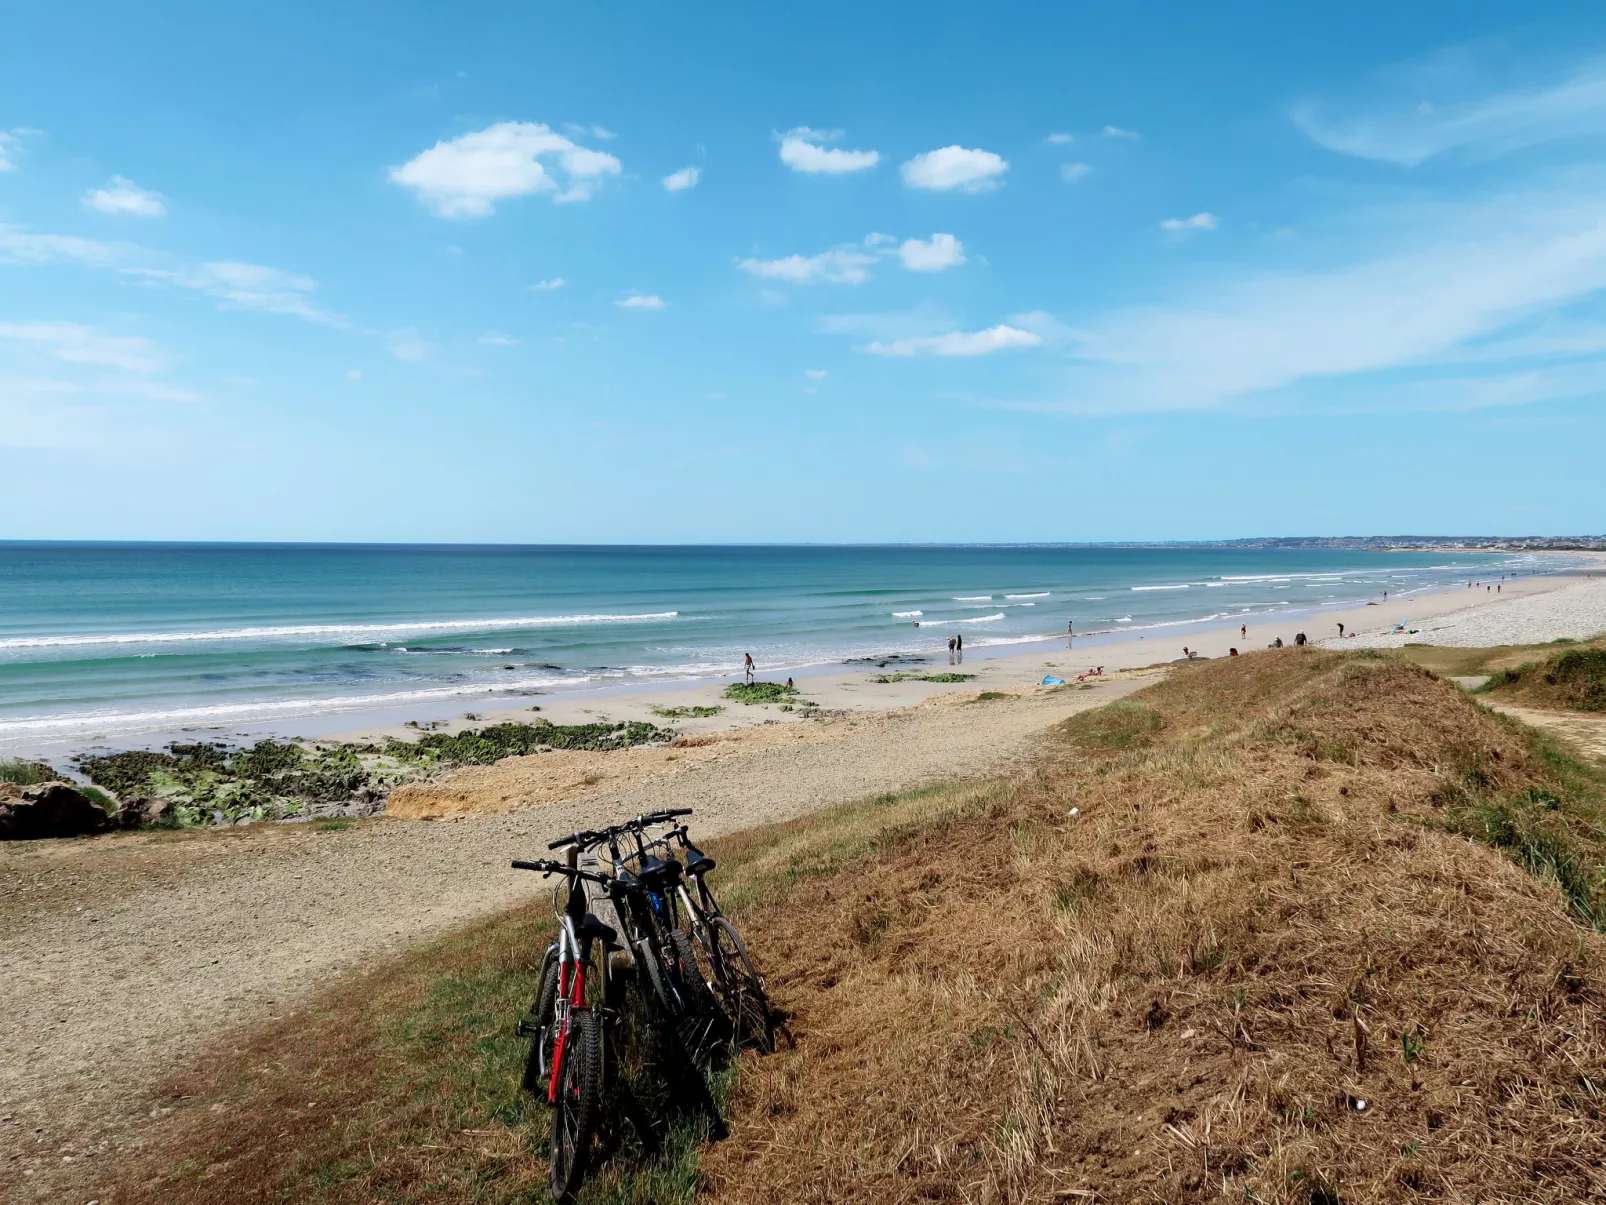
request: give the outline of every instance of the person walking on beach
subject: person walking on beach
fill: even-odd
[[[1247,624],[1241,624],[1241,638],[1246,639],[1247,637]]]
[[[744,676],[746,684],[751,684],[754,679],[755,667],[753,659],[749,652],[744,655]]]
[[[958,662],[962,664],[963,658],[963,639],[962,634],[956,634],[955,639],[957,658]]]
[[[953,665],[955,661],[956,637],[951,636],[948,640],[949,664]]]
[[[1341,622],[1337,622],[1338,633],[1340,638],[1344,637],[1345,625]]]
[[[1067,626],[1067,647],[1071,649],[1074,636],[1074,622],[1068,619]]]

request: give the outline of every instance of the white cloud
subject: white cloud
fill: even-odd
[[[1090,173],[1092,169],[1088,164],[1080,162],[1062,164],[1060,170],[1061,177],[1068,182],[1073,182],[1083,178]]]
[[[1159,224],[1161,229],[1173,235],[1183,236],[1200,231],[1215,231],[1220,224],[1215,215],[1208,212],[1201,212],[1184,219],[1173,218],[1162,220]]]
[[[479,337],[477,342],[483,345],[498,346],[511,346],[518,345],[520,340],[501,332],[491,331]]]
[[[1051,145],[1068,145],[1076,141],[1073,134],[1061,132],[1056,132],[1048,135],[1045,141]]]
[[[1101,136],[1107,138],[1135,140],[1141,138],[1141,134],[1135,131],[1128,130],[1114,125],[1105,125],[1101,131]]]
[[[974,332],[955,332],[897,340],[890,342],[875,341],[861,349],[873,354],[892,357],[908,357],[918,355],[931,355],[949,357],[975,357],[1007,349],[1037,346],[1042,342],[1041,337],[1034,333],[1001,324],[991,328]]]
[[[72,262],[91,267],[112,267],[144,254],[143,249],[128,244],[112,243],[72,236],[33,233],[14,226],[0,224],[0,258],[10,262],[39,265],[66,262]]]
[[[688,166],[665,177],[662,182],[664,188],[669,191],[676,192],[694,188],[700,181],[701,169],[695,166]]]
[[[148,339],[135,336],[107,336],[86,325],[62,321],[0,323],[0,338],[37,346],[63,362],[118,368],[125,371],[148,373],[159,371],[165,365],[165,359]]]
[[[909,239],[902,244],[898,252],[903,265],[908,270],[924,272],[939,272],[966,262],[962,243],[951,234],[936,233],[927,241]]]
[[[81,203],[86,207],[108,215],[126,215],[144,217],[160,217],[166,214],[165,204],[160,193],[140,188],[133,181],[121,176],[113,176],[104,188],[88,190]]]
[[[104,242],[71,236],[32,233],[12,226],[0,225],[0,261],[36,265],[72,263],[85,267],[107,269],[134,280],[190,290],[222,302],[224,307],[290,315],[321,324],[350,330],[351,324],[342,316],[314,305],[310,298],[318,283],[309,277],[265,266],[235,261],[188,264],[133,244]]]
[[[10,131],[0,131],[0,171],[9,171],[17,169],[15,156],[20,147],[21,140],[19,136],[22,131],[12,130]]]
[[[610,141],[617,138],[617,134],[603,126],[597,125],[588,126],[572,123],[566,123],[565,130],[576,137],[584,137],[588,136],[605,141]]]
[[[292,316],[323,325],[346,328],[350,325],[342,316],[323,310],[312,303],[310,296],[317,288],[317,283],[309,277],[266,266],[234,261],[219,261],[176,269],[139,267],[120,268],[124,274],[195,291],[223,302],[223,308],[252,310]]]
[[[1426,60],[1395,67],[1365,83],[1363,95],[1340,116],[1329,116],[1314,102],[1296,107],[1292,118],[1301,130],[1320,145],[1343,154],[1411,166],[1454,150],[1493,156],[1561,138],[1599,134],[1606,125],[1606,57],[1583,62],[1564,77],[1527,87],[1496,89],[1489,86],[1485,74],[1464,50],[1455,49]]]
[[[805,377],[812,380],[819,380],[827,378],[829,374],[828,370],[818,369],[808,369],[804,371]]]
[[[391,354],[404,362],[415,363],[422,361],[433,351],[433,344],[424,339],[415,327],[406,327],[390,333],[387,337],[387,347]]]
[[[758,278],[784,281],[795,284],[826,282],[856,284],[868,279],[868,267],[876,262],[876,257],[853,248],[838,248],[807,257],[796,254],[774,260],[744,259],[737,261],[741,269]]]
[[[567,282],[561,276],[542,280],[527,287],[533,291],[554,291],[563,288]]]
[[[779,155],[782,162],[796,171],[811,174],[844,174],[873,168],[881,160],[877,151],[846,150],[821,146],[822,142],[833,141],[841,136],[842,131],[818,131],[803,126],[775,136],[781,141]]]
[[[496,201],[537,193],[550,193],[557,202],[586,201],[608,176],[619,176],[623,166],[615,156],[583,147],[541,123],[503,122],[439,143],[389,173],[390,180],[414,190],[440,216],[450,218],[483,217],[493,213]]]
[[[659,310],[664,309],[667,304],[663,299],[656,295],[633,293],[615,302],[617,306],[624,308]]]
[[[1560,314],[1606,292],[1606,190],[1596,188],[1565,194],[1518,193],[1473,206],[1389,212],[1401,251],[1322,271],[1252,275],[1216,281],[1193,299],[1116,311],[1081,325],[1071,336],[1079,366],[1063,408],[1090,411],[1203,409],[1240,396],[1340,380],[1348,394],[1382,387],[1375,374],[1408,369],[1409,380],[1392,385],[1403,409],[1420,374],[1470,362],[1482,366],[1482,396],[1537,396],[1528,371],[1549,356],[1576,368],[1581,354],[1605,363],[1585,339],[1571,347],[1526,339],[1536,320]],[[1526,383],[1504,394],[1494,383],[1503,376]],[[1443,392],[1443,383],[1432,383],[1435,399]]]
[[[914,156],[903,164],[901,169],[903,178],[909,186],[925,190],[942,191],[958,190],[973,193],[994,189],[1008,166],[1007,161],[993,152],[952,145]]]

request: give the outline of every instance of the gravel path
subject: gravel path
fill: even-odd
[[[227,1027],[291,1009],[316,985],[419,940],[542,894],[539,880],[506,867],[554,835],[660,807],[694,806],[704,834],[735,830],[933,779],[997,768],[1028,748],[1034,735],[1065,716],[1131,692],[1145,683],[1129,678],[1085,692],[1040,692],[983,703],[946,699],[904,712],[825,721],[838,730],[834,738],[742,752],[611,792],[502,814],[435,821],[382,820],[331,833],[300,826],[264,826],[218,833],[133,834],[73,842],[39,842],[0,847],[0,1123],[0,1199],[71,1202],[79,1165],[137,1139],[137,1122],[152,1106],[149,1089]]]
[[[1385,631],[1363,632],[1356,638],[1318,640],[1323,647],[1346,648],[1364,647],[1395,648],[1410,642],[1452,647],[1484,648],[1505,645],[1542,643],[1561,638],[1586,639],[1606,631],[1606,572],[1557,590],[1490,601],[1481,598],[1475,605],[1420,622],[1416,633],[1394,635]]]

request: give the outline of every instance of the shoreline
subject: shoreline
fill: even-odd
[[[950,664],[942,647],[926,655],[889,654],[883,662],[858,668],[838,661],[758,671],[758,680],[796,679],[800,692],[828,713],[860,714],[915,705],[938,693],[998,685],[1035,685],[1046,673],[1066,677],[1101,664],[1108,670],[1136,668],[1181,659],[1184,644],[1207,658],[1264,647],[1278,634],[1288,643],[1302,626],[1321,628],[1309,634],[1313,643],[1334,646],[1319,620],[1379,639],[1400,617],[1422,622],[1458,611],[1476,610],[1517,597],[1553,592],[1606,572],[1606,554],[1567,550],[1570,565],[1503,581],[1509,591],[1469,601],[1470,590],[1458,588],[1408,592],[1380,601],[1330,603],[1234,616],[1168,621],[1126,629],[1103,628],[1074,638],[1068,649],[1063,636],[996,644],[974,643],[959,664]],[[242,746],[262,739],[303,740],[312,745],[412,739],[422,730],[452,734],[481,724],[531,720],[534,715],[561,725],[605,721],[647,721],[693,736],[763,722],[796,722],[804,715],[724,701],[723,688],[742,679],[736,675],[612,683],[515,695],[489,695],[478,705],[473,695],[456,695],[438,702],[309,714],[239,723],[178,725],[122,735],[102,734],[0,740],[0,756],[69,765],[82,753],[164,748],[169,742],[204,740]],[[879,685],[873,678],[895,674],[943,673],[951,670],[975,675],[973,683],[941,684],[909,680]],[[654,714],[653,707],[723,707],[713,719],[667,720]],[[1239,623],[1251,626],[1247,641],[1239,636]],[[1391,621],[1374,631],[1384,608]]]

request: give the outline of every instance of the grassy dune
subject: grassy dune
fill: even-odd
[[[795,1043],[744,1064],[730,1098],[731,1137],[707,1147],[683,1130],[657,1162],[624,1148],[584,1201],[811,1202],[1233,1200],[1309,1202],[1439,1199],[1583,1200],[1606,1192],[1606,937],[1606,786],[1601,775],[1401,658],[1291,649],[1181,667],[1165,683],[1064,724],[1028,772],[854,804],[718,842],[722,893],[758,951]],[[544,933],[540,920],[510,917],[476,927],[326,994],[311,1010],[240,1037],[171,1091],[173,1110],[103,1198],[123,1202],[268,1201],[539,1201],[538,1110],[518,1100],[513,1021],[526,1002]]]

